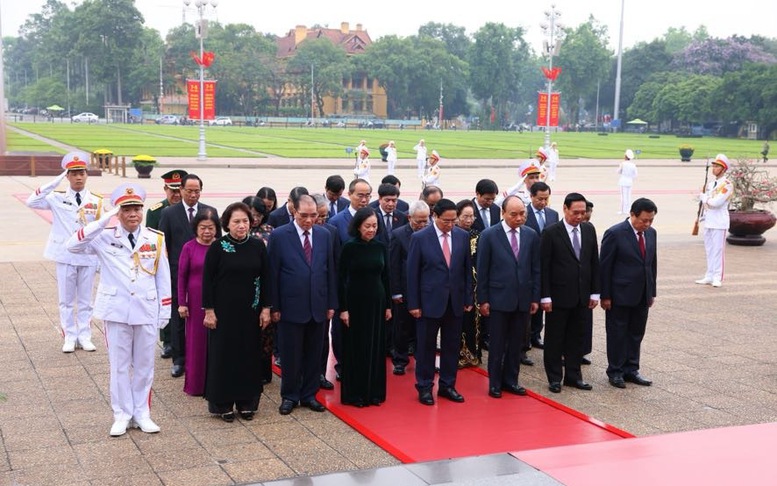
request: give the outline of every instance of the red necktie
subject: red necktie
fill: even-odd
[[[444,233],[443,234],[443,253],[447,266],[450,267],[451,259],[451,251],[448,238],[449,234],[446,232]]]
[[[309,232],[305,230],[303,234],[304,238],[303,248],[305,256],[306,261],[310,266],[312,263],[312,248],[309,237]]]
[[[644,259],[646,255],[646,249],[644,236],[642,231],[638,231],[640,232],[637,232],[638,238],[638,242],[641,255]]]

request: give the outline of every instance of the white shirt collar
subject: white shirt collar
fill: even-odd
[[[505,232],[505,233],[509,235],[512,230],[512,228],[503,220],[502,219],[501,224]],[[517,236],[520,236],[520,226],[516,228],[515,229]]]

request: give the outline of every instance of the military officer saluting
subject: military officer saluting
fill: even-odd
[[[81,152],[71,152],[64,156],[61,163],[64,172],[47,184],[39,188],[27,198],[26,204],[29,208],[50,210],[52,214],[52,227],[44,253],[45,257],[56,262],[56,267],[60,321],[64,339],[62,351],[66,353],[73,353],[77,345],[86,351],[96,351],[91,339],[91,329],[90,325],[92,313],[91,299],[94,278],[98,262],[94,255],[74,255],[67,251],[65,244],[69,237],[87,224],[101,217],[104,211],[103,200],[101,196],[90,192],[86,187],[88,154]],[[65,178],[69,185],[65,191],[54,191]]]
[[[136,426],[146,433],[159,433],[159,427],[150,418],[149,397],[154,375],[154,359],[158,328],[167,324],[170,317],[171,299],[170,270],[163,233],[142,226],[145,191],[135,184],[122,184],[111,194],[111,202],[115,209],[98,220],[90,223],[71,236],[67,242],[67,250],[77,254],[95,254],[101,263],[101,277],[95,301],[94,316],[104,321],[110,367],[110,393],[114,419],[110,432],[111,436],[122,436],[130,425]],[[108,226],[114,214],[118,220],[117,224]]]
[[[163,188],[166,195],[165,199],[149,207],[146,213],[145,223],[146,227],[158,230],[162,211],[166,207],[181,202],[181,180],[189,173],[184,170],[176,169],[168,172],[162,175],[164,182]],[[164,360],[172,357],[172,348],[170,330],[170,326],[160,329],[160,339],[163,345],[161,356]]]
[[[524,203],[527,207],[531,202],[531,198],[530,189],[533,184],[540,181],[541,171],[538,163],[534,159],[523,162],[519,168],[519,173],[520,179],[518,183],[510,188],[494,201],[497,206],[501,206],[502,202],[508,197],[512,195],[518,196]]]
[[[189,173],[184,170],[176,169],[168,172],[162,175],[164,182],[163,189],[167,198],[149,207],[146,213],[145,222],[146,227],[155,229],[159,229],[159,225],[162,210],[166,207],[177,203],[181,201],[181,180]]]

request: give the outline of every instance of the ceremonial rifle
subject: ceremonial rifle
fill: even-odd
[[[698,210],[697,211],[697,216],[693,226],[692,232],[692,236],[697,236],[699,232],[699,224],[703,211],[703,203],[700,198]],[[705,165],[705,175],[704,184],[702,188],[702,193],[706,193],[706,187],[708,182],[709,166],[709,156]]]

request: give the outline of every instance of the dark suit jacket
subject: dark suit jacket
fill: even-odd
[[[337,210],[337,214],[338,214],[344,210],[347,209],[350,204],[350,200],[349,199],[344,197],[340,197],[337,202],[336,204]],[[330,209],[329,216],[330,218],[334,217]],[[327,207],[329,207],[330,203],[329,199],[328,201],[327,199]]]
[[[525,226],[520,229],[519,244],[519,255],[517,261],[513,253],[508,236],[501,224],[487,228],[480,235],[477,248],[477,289],[476,294],[480,303],[489,303],[492,310],[507,312],[519,311],[528,312],[532,302],[540,303],[540,238],[534,230]]]
[[[328,223],[321,225],[321,226],[327,229],[330,233],[332,237],[333,245],[332,245],[335,268],[337,268],[340,254],[340,250],[342,245],[338,231],[336,227]]]
[[[526,206],[527,213],[527,217],[525,225],[530,227],[539,234],[541,234],[534,211],[531,205]],[[552,224],[559,222],[559,213],[556,211],[548,207],[544,208],[545,218],[545,224],[543,230],[548,228]]]
[[[378,220],[378,232],[376,236],[380,242],[381,240],[387,248],[390,246],[390,240],[383,215],[379,208],[374,210]],[[396,209],[392,214],[392,231],[397,228],[407,224],[408,223],[407,214]]]
[[[423,317],[435,319],[443,317],[450,299],[454,316],[463,316],[464,306],[473,305],[473,286],[469,234],[460,228],[454,227],[450,234],[451,254],[451,262],[450,269],[446,264],[434,224],[412,234],[408,251],[407,272],[407,292],[406,301],[408,310],[421,309]]]
[[[612,306],[635,306],[649,304],[656,295],[657,261],[657,234],[654,228],[650,228],[644,233],[646,250],[646,255],[644,259],[641,255],[637,238],[628,219],[609,228],[604,234],[601,247],[601,299],[612,299]]]
[[[328,309],[337,309],[336,280],[336,272],[333,257],[333,242],[331,233],[324,227],[314,225],[312,229],[312,264],[308,265],[304,253],[303,247],[294,224],[288,224],[274,230],[270,236],[268,249],[271,275],[270,290],[272,294],[272,310],[281,312],[281,321],[302,324],[313,321],[324,323]]]
[[[475,205],[475,220],[472,227],[481,232],[485,230],[485,224],[477,205],[476,198],[473,198],[472,201]],[[497,205],[493,204],[489,207],[491,226],[496,226],[501,220],[501,209]]]
[[[176,270],[178,266],[178,261],[183,245],[196,236],[194,230],[189,222],[188,215],[182,201],[162,210],[159,225],[159,230],[165,234],[165,241],[168,253],[168,259],[171,267],[171,274],[173,278],[174,285],[177,285],[177,279],[176,272],[172,270]],[[197,208],[199,213],[207,209],[215,211],[218,218],[218,212],[212,207],[199,202]]]
[[[412,227],[408,224],[394,229],[389,247],[390,273],[391,296],[400,295],[405,296],[407,291],[407,257],[410,243],[410,239],[413,233]]]
[[[350,223],[353,218],[348,208],[340,212],[327,223],[336,228],[340,239],[340,247],[336,251],[339,253],[343,245],[351,238],[348,233]]]
[[[409,205],[406,201],[399,199],[398,198],[396,205],[396,209],[406,214],[409,210]],[[376,200],[369,203],[370,207],[372,207],[376,209],[379,207],[379,202],[380,201]]]
[[[550,297],[554,307],[566,308],[587,307],[590,301],[591,294],[598,294],[600,287],[599,262],[597,237],[594,227],[590,223],[582,222],[579,226],[580,232],[581,250],[580,261],[576,257],[565,225],[562,221],[546,227],[541,238],[542,298]]]
[[[267,220],[267,224],[274,228],[278,228],[291,222],[288,212],[286,207],[288,203],[284,203],[283,205],[277,208],[270,213]]]

